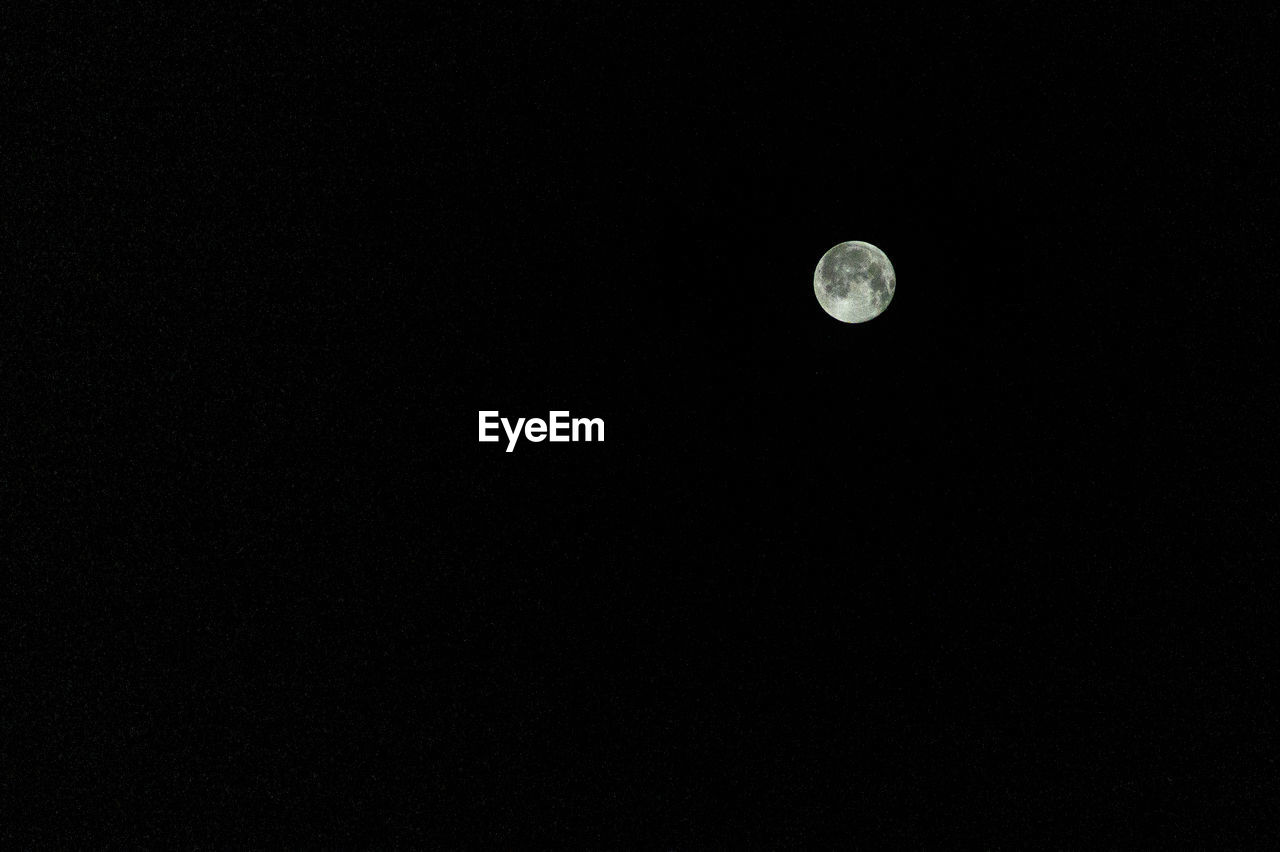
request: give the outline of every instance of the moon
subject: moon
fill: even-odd
[[[859,241],[848,241],[834,246],[824,254],[814,271],[814,291],[819,304],[832,317],[844,323],[862,323],[878,317],[888,306],[894,295],[896,280],[894,269],[885,253],[874,245]]]

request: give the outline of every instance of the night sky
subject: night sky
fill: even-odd
[[[26,844],[446,848],[818,848],[836,845],[1254,848],[1275,837],[1275,652],[1276,456],[1274,87],[1257,68],[1276,16],[1250,23],[1165,10],[902,12],[787,10],[717,15],[593,4],[543,4],[518,12],[432,10],[415,19],[335,11],[122,12],[32,21],[9,71],[18,108],[4,235],[11,261],[1,311],[9,584],[4,595],[5,799],[15,807],[0,836]],[[813,268],[829,247],[849,239],[874,243],[894,262],[898,289],[886,313],[860,326],[833,321],[813,298]],[[478,443],[478,410],[516,419],[562,410],[606,421],[604,443]]]

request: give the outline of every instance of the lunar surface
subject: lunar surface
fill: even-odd
[[[873,319],[886,309],[894,295],[896,280],[894,269],[885,253],[875,246],[865,242],[851,241],[835,245],[823,255],[814,272],[814,290],[819,304],[829,315],[845,323],[860,323]]]

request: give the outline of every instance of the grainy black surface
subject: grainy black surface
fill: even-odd
[[[682,848],[877,846],[1027,848],[1264,848],[1276,839],[1275,596],[1276,518],[1275,87],[1261,67],[1276,22],[1121,6],[1086,14],[997,4],[967,13],[781,10],[766,15],[555,3],[504,11],[172,10],[122,4],[22,21],[4,67],[8,97],[0,325],[4,572],[0,837],[19,846]],[[899,277],[893,305],[871,324],[844,327],[821,312],[811,290],[813,264],[844,239],[884,248]],[[478,444],[477,410],[529,418],[557,408],[606,419],[604,444]]]

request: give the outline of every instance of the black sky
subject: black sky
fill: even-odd
[[[862,845],[1254,846],[1274,831],[1276,704],[1264,687],[1274,666],[1275,528],[1274,128],[1261,64],[1274,15],[1249,22],[1169,10],[1038,11],[1007,3],[969,12],[780,11],[760,16],[553,3],[521,11],[431,9],[420,18],[342,13],[107,11],[35,21],[11,64],[17,137],[4,232],[14,260],[3,323],[12,583],[6,645],[9,799],[23,815],[0,830],[22,842],[672,848]],[[899,275],[893,305],[871,324],[845,327],[823,314],[811,292],[812,267],[832,244],[857,238],[884,248]],[[554,408],[606,419],[604,444],[478,444],[477,410],[534,418]]]

